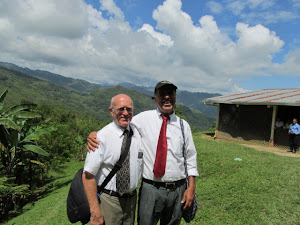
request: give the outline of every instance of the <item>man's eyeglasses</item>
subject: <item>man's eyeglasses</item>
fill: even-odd
[[[132,112],[132,108],[128,107],[122,107],[115,109],[119,112],[124,112],[126,110],[128,113]]]

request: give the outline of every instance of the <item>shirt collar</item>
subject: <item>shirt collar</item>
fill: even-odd
[[[121,127],[114,121],[113,120],[113,125],[114,129],[118,136],[118,137],[122,137],[123,134],[125,130],[125,128]],[[129,132],[131,128],[130,129],[130,125],[126,128]]]
[[[172,121],[176,119],[175,111],[173,109],[173,112],[170,116],[169,114],[170,120],[171,121]],[[161,117],[162,113],[161,112],[158,108],[156,110],[159,117]]]

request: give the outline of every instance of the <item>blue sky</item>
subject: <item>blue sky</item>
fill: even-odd
[[[145,86],[154,86],[156,82],[166,79],[176,83],[180,89],[192,91],[218,92],[222,94],[269,88],[300,88],[300,19],[300,0],[221,0],[217,1],[203,0],[88,0],[50,0],[46,1],[32,0],[1,0],[0,5],[0,60],[35,69],[43,69],[70,77],[79,78],[98,83],[117,84],[121,82],[128,82]]]

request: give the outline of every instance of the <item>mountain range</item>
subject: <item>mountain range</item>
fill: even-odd
[[[71,78],[41,70],[32,70],[28,68],[24,68],[10,63],[0,62],[0,90],[1,94],[6,89],[10,90],[6,98],[8,105],[17,104],[21,101],[26,101],[54,105],[61,105],[77,112],[91,115],[93,118],[109,122],[111,118],[107,111],[110,103],[110,99],[115,95],[121,93],[127,94],[133,99],[135,107],[135,114],[147,110],[155,108],[155,104],[151,97],[153,94],[153,87],[147,87],[139,86],[129,83],[121,83],[115,87],[91,83],[84,80]],[[177,96],[177,101],[183,114],[188,122],[198,129],[203,130],[208,129],[212,124],[215,119],[216,111],[215,107],[208,107],[203,104],[203,99],[217,96],[220,94],[200,93],[196,93],[184,91],[178,91]]]

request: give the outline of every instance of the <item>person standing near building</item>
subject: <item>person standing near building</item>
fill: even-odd
[[[290,128],[288,132],[289,134],[289,140],[290,150],[288,152],[296,153],[298,149],[299,142],[300,126],[298,123],[298,119],[294,118],[293,121],[293,122],[290,126]]]
[[[90,208],[91,216],[90,221],[92,225],[130,225],[134,224],[137,196],[136,189],[142,174],[143,153],[141,139],[138,131],[130,124],[133,114],[133,103],[129,96],[121,94],[112,98],[109,110],[113,118],[113,122],[106,126],[97,133],[97,138],[100,142],[99,146],[95,151],[88,152],[84,167],[84,172],[82,177],[84,188]],[[108,183],[100,197],[100,206],[97,195],[97,186],[99,187],[111,171],[119,159],[121,154],[128,149],[129,145],[129,150],[120,170],[116,173]]]

